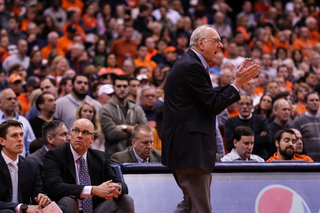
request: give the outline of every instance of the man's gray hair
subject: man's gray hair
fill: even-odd
[[[198,27],[193,31],[193,32],[190,39],[190,44],[188,45],[193,46],[197,46],[197,42],[200,38],[204,38],[206,37],[208,33],[207,28],[211,28],[213,29],[215,28],[211,25],[202,25]]]
[[[307,17],[305,21],[306,25],[307,24],[311,22],[315,22],[316,24],[316,19],[312,17]]]
[[[152,89],[156,95],[156,92],[157,94],[156,89],[154,86],[145,85],[147,86],[144,86],[141,90],[141,98],[143,95],[144,91]]]
[[[281,98],[277,100],[273,103],[273,110],[278,110],[278,108],[279,102],[284,101],[288,103],[288,104],[290,103],[286,100],[282,98]]]
[[[320,54],[318,52],[314,51],[310,54],[310,60],[312,60],[314,56],[320,56]]]
[[[1,101],[3,97],[3,93],[7,91],[10,91],[15,92],[10,88],[5,88],[7,89],[3,89],[0,93],[0,99]]]

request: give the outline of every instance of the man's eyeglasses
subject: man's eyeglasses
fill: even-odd
[[[95,133],[92,133],[86,130],[82,131],[78,130],[80,129],[74,128],[76,129],[71,129],[71,130],[77,137],[80,133],[81,131],[82,136],[87,137],[92,135]]]
[[[218,44],[222,42],[220,41],[222,40],[218,39],[204,38],[200,38],[204,40],[209,40],[214,41]]]

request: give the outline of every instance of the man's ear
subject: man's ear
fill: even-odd
[[[238,142],[235,138],[233,141],[234,148],[235,147],[237,147]]]
[[[4,146],[4,138],[0,137],[0,145],[3,146]],[[1,149],[0,148],[0,150],[1,150]]]
[[[47,141],[52,145],[53,145],[54,137],[50,135],[47,135]]]
[[[135,139],[132,139],[132,143],[133,147],[135,147],[136,141]]]
[[[279,145],[279,141],[277,139],[275,142],[275,145],[278,149]]]

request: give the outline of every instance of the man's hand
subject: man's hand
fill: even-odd
[[[256,76],[257,76],[260,69],[260,66],[256,64],[252,64],[251,60],[250,58],[246,58],[244,62],[243,62],[238,70],[236,70],[235,67],[233,71],[234,77],[233,85],[234,85],[239,89],[240,89],[242,85],[246,83],[252,79]]]
[[[37,37],[36,34],[30,34],[27,40],[28,40],[29,43],[31,43],[35,41]]]
[[[119,184],[113,183],[112,184],[112,180],[111,180],[103,183],[98,186],[93,186],[92,189],[91,194],[94,196],[98,196],[107,199],[117,198],[121,193],[120,191],[121,187]]]
[[[260,136],[264,136],[268,134],[267,133],[266,131],[262,131],[260,134]]]
[[[36,201],[39,205],[40,206],[44,207],[50,204],[51,202],[50,198],[46,195],[41,193],[39,193],[37,198],[35,198]]]
[[[27,208],[26,213],[42,213],[42,209],[40,205],[28,205],[28,210]]]

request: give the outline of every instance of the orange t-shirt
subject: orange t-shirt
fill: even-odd
[[[259,96],[264,94],[264,89],[262,87],[258,86],[256,87],[254,93],[255,91],[255,94]]]
[[[310,56],[310,55],[313,50],[313,45],[311,40],[309,39],[308,39],[305,41],[300,38],[299,38],[295,40],[293,44],[292,49],[293,50],[297,49],[301,51],[303,56]]]
[[[294,154],[293,158],[292,159],[292,160],[296,160],[310,162],[314,162],[309,156],[305,155]],[[277,161],[279,161],[282,160],[277,157],[277,151],[273,156],[269,158],[266,162]]]
[[[26,114],[28,112],[30,105],[30,101],[28,96],[27,93],[22,93],[16,98],[20,101],[22,108],[23,113]]]
[[[238,116],[240,114],[237,108],[233,111],[231,112],[228,111],[230,118]]]
[[[319,42],[319,32],[316,30],[310,31],[309,29],[309,38],[311,41],[313,45],[313,46],[317,43]]]
[[[118,68],[114,68],[106,67],[108,68],[104,68],[101,72],[100,70],[97,74],[100,76],[105,75],[103,74],[108,74],[113,73],[119,76],[120,75],[125,75],[125,73],[122,69]]]
[[[42,58],[45,59],[47,59],[52,50],[55,50],[49,45],[45,46],[45,47],[41,49]]]
[[[301,105],[299,102],[295,104],[297,106],[298,110],[298,115],[302,113],[305,113],[306,111],[306,107]]]
[[[88,18],[87,14],[84,14],[82,17],[83,21],[87,28],[96,28],[97,26],[96,18],[94,17],[93,16]]]
[[[21,8],[21,6],[17,7],[14,6],[11,10],[15,16],[20,16]]]
[[[61,8],[67,11],[69,11],[73,10],[77,12],[79,19],[81,16],[84,5],[82,1],[80,0],[76,0],[74,1],[76,2],[72,3],[67,0],[62,0]]]
[[[79,35],[81,35],[83,39],[84,42],[86,39],[86,34],[81,26],[77,23],[75,24],[74,24],[76,28],[76,33],[74,34]],[[66,34],[67,36],[67,28],[70,23],[71,22],[68,22],[61,28],[65,36]]]
[[[67,52],[71,51],[73,43],[73,41],[66,36],[62,36],[64,37],[59,38],[57,45],[57,51],[58,55],[60,55],[65,56]]]
[[[276,43],[275,44],[276,49],[277,48],[281,47],[288,50],[289,46],[289,43],[287,42],[281,43],[279,39],[276,37],[272,37],[274,38]]]
[[[136,68],[141,66],[146,67],[149,69],[149,73],[152,73],[153,69],[157,66],[157,63],[151,60],[152,61],[141,61],[141,60],[137,58],[134,60],[135,66]]]
[[[27,24],[31,22],[31,20],[24,18],[26,19],[23,19],[22,23],[21,21],[21,26],[20,30],[26,32],[27,30]]]
[[[154,49],[152,49],[154,50],[150,52],[148,49],[147,54],[145,58],[146,61],[150,61],[152,57],[158,53],[158,50]]]

